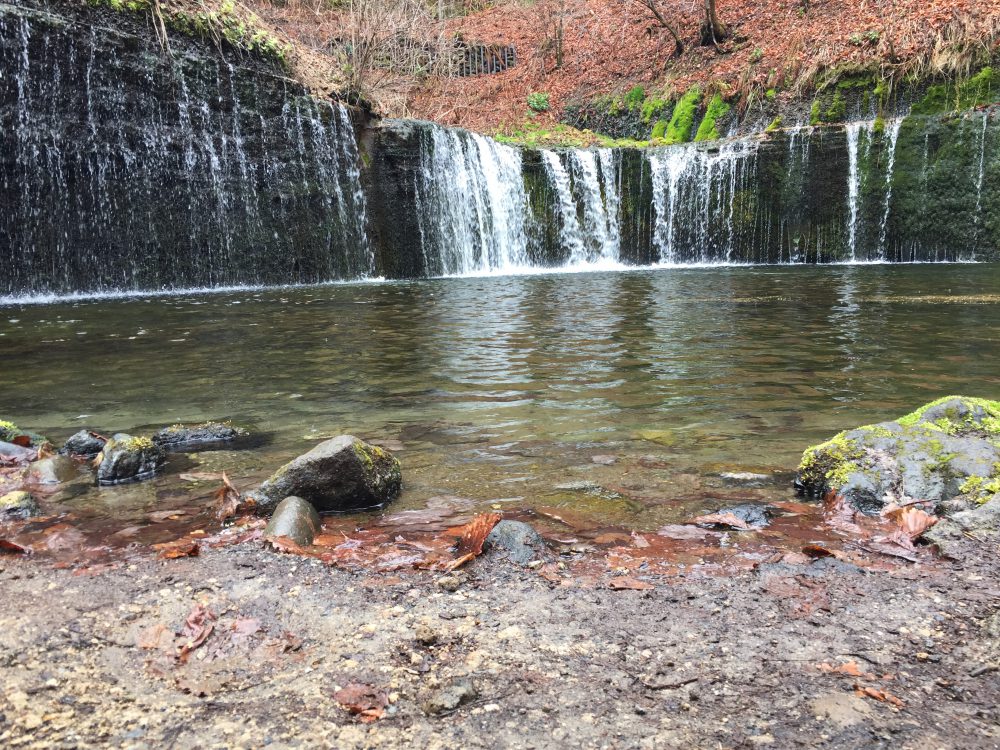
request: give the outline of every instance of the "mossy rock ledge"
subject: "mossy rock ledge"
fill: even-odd
[[[97,472],[98,484],[114,484],[151,478],[161,468],[165,461],[165,453],[147,437],[136,437],[123,433],[118,433],[106,442],[100,455]]]
[[[1000,401],[958,396],[949,396],[930,403],[899,419],[842,432],[827,442],[807,449],[798,468],[798,487],[807,494],[821,496],[834,489],[861,512],[877,514],[888,502],[920,500],[941,511],[946,503],[958,499],[971,508],[994,500],[1000,493]]]
[[[336,512],[371,508],[387,504],[398,496],[402,482],[400,462],[387,451],[350,435],[341,435],[320,444],[282,467],[249,496],[256,501],[258,512],[269,513],[286,497],[295,496],[308,501],[320,512]]]

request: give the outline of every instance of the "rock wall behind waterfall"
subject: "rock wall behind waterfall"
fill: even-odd
[[[164,56],[156,40],[131,14],[77,10],[70,19],[41,6],[0,4],[0,267],[0,293],[292,283],[356,277],[373,272],[353,126],[342,106],[315,101],[299,85],[245,60],[229,58],[210,46],[172,39],[173,56]]]

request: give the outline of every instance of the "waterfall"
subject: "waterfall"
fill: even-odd
[[[744,224],[745,215],[736,216],[745,209],[746,193],[752,173],[757,144],[751,141],[731,141],[719,145],[715,151],[694,144],[650,150],[647,157],[652,179],[652,198],[654,218],[653,241],[660,263],[669,264],[681,262],[729,262],[735,259],[748,260],[737,252],[741,233],[755,229]]]
[[[567,250],[570,265],[578,265],[586,261],[586,252],[584,246],[583,235],[574,198],[569,174],[562,163],[558,153],[543,149],[542,156],[544,165],[556,197],[556,206],[560,222],[559,229],[560,244]]]
[[[416,190],[425,269],[432,275],[444,275],[511,270],[528,265],[528,202],[523,180],[521,151],[474,133],[431,126],[424,132]]]
[[[885,136],[888,140],[886,169],[885,174],[885,195],[883,205],[883,211],[880,225],[878,255],[878,260],[886,260],[887,254],[887,236],[892,196],[892,191],[896,151],[900,130],[902,123],[902,119],[895,119],[888,124]]]
[[[985,162],[986,152],[987,130],[990,116],[988,111],[983,111],[983,125],[980,138],[978,169],[976,181],[976,201],[975,214],[976,238],[978,241],[979,227],[981,221],[982,207],[982,196],[985,173]]]
[[[204,58],[163,56],[151,37],[145,54],[134,50],[128,36],[72,26],[47,13],[5,5],[0,10],[0,116],[9,113],[12,136],[0,156],[0,235],[1,293],[99,291],[324,281],[369,276],[375,271],[360,175],[360,157],[349,113],[342,105],[316,100],[282,79],[242,68],[218,54]],[[144,54],[141,72],[122,75],[121,60]]]
[[[862,129],[867,124],[860,122],[850,122],[845,127],[847,139],[848,165],[848,207],[849,211],[848,234],[848,248],[851,261],[855,261],[857,257],[856,249],[859,208],[860,181],[861,181],[859,164],[860,156],[860,134]]]

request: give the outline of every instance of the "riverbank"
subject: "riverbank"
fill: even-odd
[[[486,555],[459,574],[356,574],[264,549],[254,542],[169,561],[139,560],[118,569],[80,576],[34,559],[0,559],[0,580],[7,605],[0,614],[0,742],[6,747],[525,747],[682,747],[997,748],[999,626],[996,551],[971,546],[965,559],[874,574],[828,558],[807,564],[769,563],[731,577],[685,576],[658,580],[646,591],[615,590],[566,578],[554,581]],[[368,713],[352,714],[341,701]]]

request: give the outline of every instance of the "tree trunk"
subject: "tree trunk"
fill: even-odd
[[[716,8],[716,0],[705,0],[704,4],[705,10],[705,19],[702,29],[702,44],[717,44],[728,37],[728,31],[725,25],[719,20]]]

